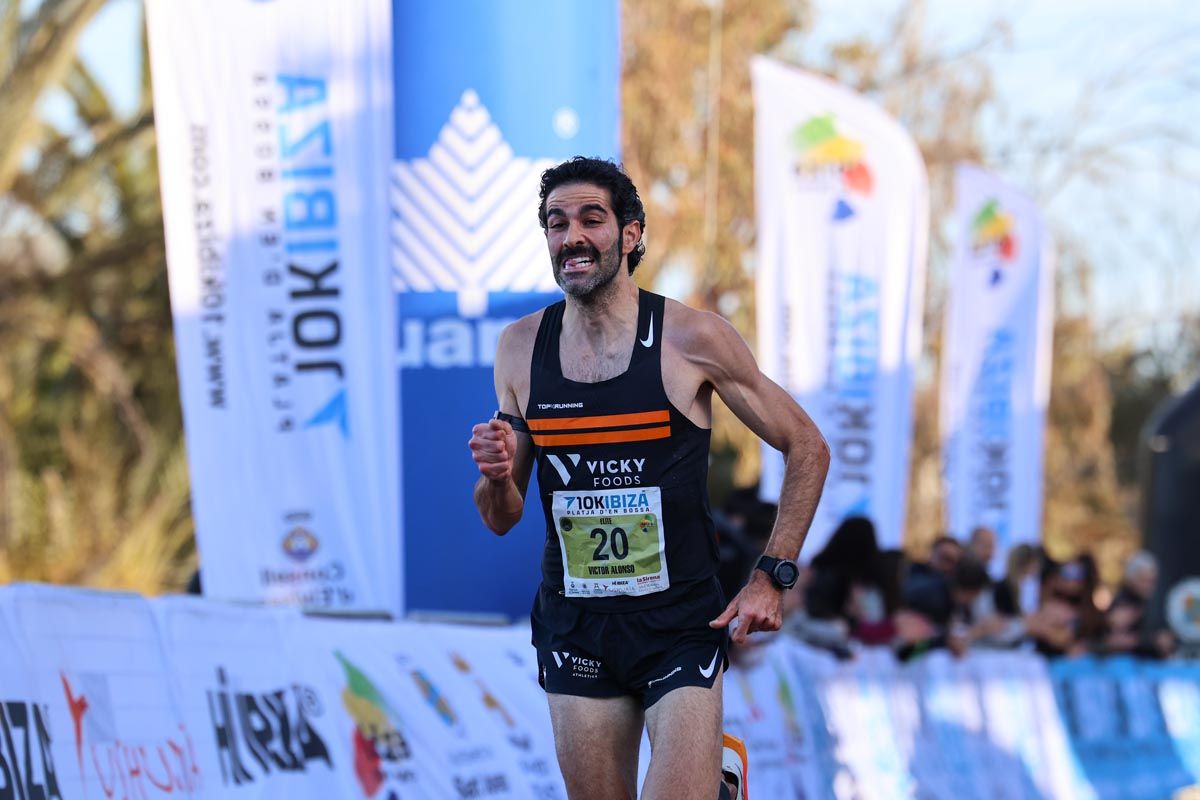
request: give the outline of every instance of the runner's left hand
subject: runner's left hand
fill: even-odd
[[[782,624],[783,590],[776,587],[765,573],[756,569],[747,584],[728,605],[723,613],[708,624],[713,628],[725,628],[736,618],[738,622],[730,634],[735,644],[744,645],[748,634],[760,631],[778,631]]]

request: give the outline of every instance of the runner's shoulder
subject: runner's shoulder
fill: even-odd
[[[544,309],[540,309],[510,323],[503,328],[498,338],[495,364],[498,371],[514,370],[514,374],[527,373]]]
[[[745,342],[732,324],[722,316],[713,312],[695,309],[667,297],[664,313],[664,342],[690,361],[721,360],[723,355],[728,355],[729,347]]]

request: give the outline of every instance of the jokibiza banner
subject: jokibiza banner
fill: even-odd
[[[757,253],[758,357],[763,370],[801,403],[820,428],[832,450],[831,467],[805,552],[817,553],[842,518],[862,514],[874,520],[882,547],[900,546],[906,503],[913,375],[920,348],[929,212],[926,172],[914,142],[896,122],[864,98],[828,80],[761,57],[752,62],[755,108],[755,167],[758,238]],[[764,447],[760,495],[771,502],[778,499],[784,471],[783,459],[772,448]]]
[[[401,610],[396,376],[392,371],[395,325],[387,247],[387,174],[392,158],[391,0],[287,0],[149,0],[147,5],[170,286],[196,525],[205,593],[218,598],[344,609]]]
[[[1052,348],[1053,270],[1041,215],[1033,201],[989,172],[963,164],[956,172],[955,253],[950,269],[940,397],[940,416],[950,532],[963,537],[975,526],[986,525],[996,530],[998,545],[993,570],[1002,567],[1005,550],[1018,543],[1040,541],[1045,413],[1048,401]]]
[[[619,7],[616,0],[530,4],[521,0],[457,0],[449,2],[395,4],[395,77],[396,149],[390,184],[392,273],[399,320],[398,368],[401,390],[406,595],[408,609],[459,612],[501,612],[513,617],[527,617],[538,580],[546,527],[534,499],[520,524],[501,540],[485,530],[470,497],[479,474],[466,446],[472,424],[488,420],[497,408],[492,369],[498,337],[505,324],[560,299],[537,212],[540,175],[547,167],[577,154],[612,158],[618,154]]]

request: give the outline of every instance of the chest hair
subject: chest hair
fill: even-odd
[[[630,365],[633,347],[632,337],[628,343],[622,342],[620,347],[614,347],[598,353],[587,347],[572,346],[566,341],[560,343],[560,361],[563,376],[569,380],[584,383],[595,383],[611,379],[624,373]]]

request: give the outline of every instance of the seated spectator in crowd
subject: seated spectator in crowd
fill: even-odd
[[[892,619],[899,593],[896,584],[896,563],[894,559],[885,559],[878,547],[874,524],[867,517],[853,516],[843,521],[822,550],[811,561],[812,572],[805,594],[805,605],[808,617],[812,620],[839,622],[846,635],[867,644],[885,644],[891,641],[895,631]]]
[[[937,570],[911,574],[904,590],[904,610],[897,615],[898,642],[897,656],[904,660],[933,648],[946,647],[956,655],[963,655],[972,641],[972,627],[975,621],[972,608],[980,594],[988,588],[990,581],[984,566],[969,554],[958,559],[952,574],[948,577]]]
[[[990,572],[991,563],[995,553],[997,544],[995,532],[991,528],[984,526],[977,526],[971,531],[966,550]]]
[[[1110,653],[1124,653],[1153,658],[1165,658],[1174,651],[1176,643],[1171,633],[1165,630],[1153,632],[1146,630],[1145,619],[1148,604],[1157,586],[1158,574],[1157,560],[1147,551],[1138,551],[1126,561],[1122,582],[1107,612],[1107,633],[1105,637],[1103,650]]]

